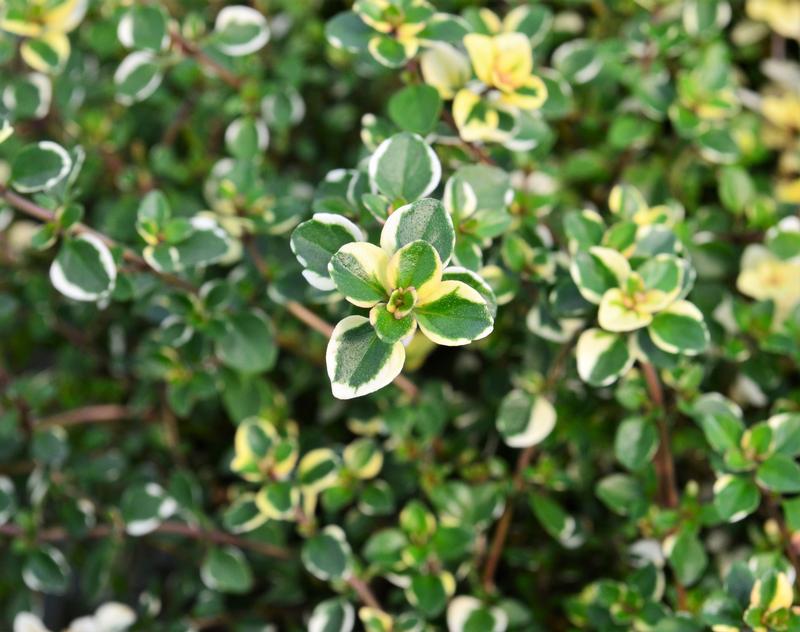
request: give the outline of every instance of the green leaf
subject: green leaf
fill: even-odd
[[[388,344],[382,341],[376,334],[368,319],[357,316],[351,316],[340,321],[333,332],[326,351],[326,363],[334,397],[341,399],[348,399],[361,396],[378,390],[389,384],[401,371],[405,360],[405,349],[401,343]]]
[[[447,627],[449,632],[504,632],[508,624],[508,617],[501,608],[490,608],[482,604],[477,598],[470,596],[458,596],[451,600],[447,609]]]
[[[270,369],[275,363],[277,355],[277,346],[274,340],[273,328],[271,323],[262,311],[255,309],[251,311],[233,315],[225,320],[225,332],[216,342],[216,355],[227,366],[245,373],[259,373]]]
[[[387,290],[387,269],[389,265],[389,257],[383,249],[367,242],[352,242],[344,245],[333,255],[328,266],[328,272],[337,289],[348,301],[360,307],[371,307],[380,301],[386,301],[389,297]]]
[[[323,581],[338,580],[346,580],[351,574],[352,553],[344,533],[340,527],[332,525],[325,528],[316,535],[308,539],[303,546],[301,556],[305,568],[315,577]]]
[[[16,492],[12,480],[5,476],[0,476],[0,525],[5,524],[13,516],[17,507]]]
[[[657,449],[659,440],[657,429],[653,423],[641,417],[632,417],[623,421],[617,429],[614,446],[615,456],[620,463],[630,470],[637,471],[649,464]]]
[[[170,42],[167,32],[167,20],[164,12],[159,6],[144,6],[132,6],[120,19],[117,30],[117,36],[121,44],[129,49],[143,49],[158,52],[166,48]]]
[[[397,318],[397,313],[388,312],[386,303],[379,303],[370,310],[369,321],[373,327],[378,338],[385,343],[392,344],[402,340],[406,340],[413,335],[417,327],[417,321],[413,314],[410,313],[400,318]]]
[[[548,436],[555,426],[556,420],[556,412],[552,404],[545,398],[541,396],[534,396],[516,388],[506,395],[501,403],[496,422],[496,426],[506,444],[515,448],[529,447],[538,444]]]
[[[678,353],[688,355],[696,355],[704,352],[709,343],[709,333],[704,321],[702,313],[698,308],[688,301],[677,301],[664,310],[656,314],[648,328],[650,336],[656,346],[669,353]]]
[[[442,278],[443,281],[459,281],[464,283],[478,292],[484,299],[489,309],[492,318],[496,317],[497,309],[497,300],[491,286],[480,276],[477,273],[462,267],[454,266],[450,266],[443,271]]]
[[[177,504],[158,483],[139,483],[128,487],[122,495],[120,509],[127,533],[133,536],[142,536],[155,530],[167,518],[174,513],[177,508]]]
[[[224,593],[242,594],[250,591],[254,582],[253,574],[245,557],[239,549],[232,546],[221,548],[211,548],[206,555],[200,570],[200,575],[204,585],[211,590]]]
[[[355,609],[349,602],[341,598],[332,598],[319,603],[314,609],[311,617],[308,622],[308,632],[352,632],[355,622]]]
[[[260,510],[255,501],[255,494],[251,493],[242,493],[227,507],[223,516],[223,524],[226,530],[236,534],[249,532],[260,527],[267,521],[268,517]]]
[[[438,200],[427,198],[412,203],[399,208],[392,213],[382,229],[380,243],[382,248],[388,252],[393,253],[406,245],[418,240],[426,241],[433,246],[438,253],[443,266],[447,265],[453,252],[455,240],[455,232],[451,218],[442,205]]]
[[[761,498],[758,488],[748,476],[723,475],[714,484],[714,506],[721,519],[731,523],[740,521],[758,509]]]
[[[564,511],[564,509],[557,502],[550,497],[540,493],[530,493],[529,500],[532,510],[543,527],[551,536],[563,544],[567,544],[575,536],[576,528],[576,520]]]
[[[620,515],[638,515],[647,507],[647,502],[640,484],[634,477],[622,474],[612,474],[600,480],[596,487],[596,493],[599,499],[611,510]]]
[[[795,493],[800,492],[800,465],[791,457],[781,454],[775,454],[760,464],[756,472],[756,479],[758,483],[769,490],[779,493]]]
[[[163,75],[160,62],[150,51],[138,50],[125,57],[118,67],[114,75],[114,81],[116,88],[116,100],[123,105],[128,106],[146,99],[152,95],[162,83]]]
[[[439,575],[427,574],[414,575],[409,586],[405,592],[409,603],[428,618],[435,618],[445,609],[449,595],[454,588],[454,580],[449,573],[445,572]]]
[[[263,120],[249,116],[234,119],[227,128],[225,134],[225,144],[229,153],[236,158],[242,160],[256,160],[267,149],[269,142],[269,131]]]
[[[772,448],[775,452],[790,456],[795,456],[800,454],[800,414],[794,413],[782,413],[771,417],[766,421],[772,431],[773,439],[772,444]]]
[[[623,255],[613,249],[601,247],[591,247],[588,252],[580,251],[575,254],[570,269],[572,278],[584,298],[591,303],[599,304],[604,294],[610,289],[620,287],[630,272],[630,267]]]
[[[317,448],[305,454],[298,464],[297,473],[297,480],[306,494],[316,494],[335,485],[339,480],[341,461],[337,454],[328,448]]]
[[[754,200],[756,195],[755,186],[749,174],[743,167],[735,166],[728,166],[721,169],[719,178],[718,191],[721,202],[727,209],[734,213],[743,213]]]
[[[144,249],[143,256],[154,269],[164,272],[176,272],[212,264],[225,257],[229,253],[230,245],[228,234],[212,219],[205,216],[196,216],[190,219],[190,230],[186,231],[181,226],[180,233],[183,238],[177,243],[161,243],[156,246],[149,246]]]
[[[371,28],[364,23],[358,15],[351,11],[346,11],[338,14],[326,22],[325,29],[326,38],[333,47],[353,52],[358,52],[366,49],[371,36],[373,32]]]
[[[67,297],[77,301],[97,301],[109,297],[115,286],[117,275],[117,269],[112,255],[106,244],[93,234],[83,233],[77,237],[65,239],[57,255],[50,268],[50,279],[54,287]]]
[[[494,320],[483,296],[471,287],[459,281],[444,281],[420,297],[414,311],[419,328],[426,337],[437,344],[448,346],[460,346],[488,336],[493,329]]]
[[[432,192],[438,186],[441,176],[441,164],[435,152],[419,135],[407,132],[403,132],[387,139],[380,144],[371,157],[369,163],[369,179],[374,192],[378,192],[392,199],[410,202],[423,198]]]
[[[300,502],[300,489],[294,486],[291,481],[277,481],[265,485],[258,493],[255,498],[255,503],[261,513],[271,520],[281,520],[288,521],[295,520]]]
[[[594,211],[588,210],[572,211],[566,214],[564,218],[564,230],[566,235],[569,240],[569,247],[570,251],[575,252],[581,250],[589,250],[591,247],[600,245],[605,229],[605,225],[601,216]]]
[[[397,126],[406,131],[416,133],[424,136],[433,130],[439,119],[442,107],[442,101],[437,90],[425,84],[409,85],[397,92],[389,99],[388,112],[391,119]]]
[[[343,216],[326,213],[315,213],[311,219],[298,225],[291,235],[290,244],[293,253],[304,268],[303,275],[310,284],[317,289],[327,292],[336,288],[328,273],[328,266],[333,255],[346,243],[365,241],[365,236],[359,228]]]
[[[586,382],[594,386],[606,386],[611,384],[632,367],[635,357],[630,353],[627,336],[606,332],[599,329],[590,329],[582,333],[578,340],[576,347],[576,357],[579,376]]]
[[[12,162],[10,181],[13,187],[19,191],[25,193],[44,191],[53,188],[67,177],[72,169],[73,161],[66,149],[51,141],[41,141],[34,144],[27,145],[16,153]]]
[[[694,404],[693,409],[691,413],[704,432],[706,439],[716,452],[722,453],[739,447],[740,440],[745,430],[741,410],[736,404],[717,393],[707,393],[700,396]]]
[[[53,595],[61,595],[67,592],[69,585],[69,578],[70,570],[64,555],[56,548],[44,545],[32,552],[26,558],[22,570],[22,577],[26,586],[31,590]]]
[[[243,5],[225,6],[218,14],[215,22],[213,39],[212,40],[218,49],[226,55],[237,57],[253,53],[264,47],[270,39],[270,31],[265,17],[255,9]]]
[[[675,573],[678,581],[685,586],[690,586],[700,579],[707,565],[708,560],[704,545],[693,531],[683,530],[676,535],[672,536],[664,543],[664,550],[669,562]]]
[[[403,44],[393,37],[380,34],[372,37],[368,40],[367,48],[372,57],[380,64],[389,68],[399,68],[405,64],[410,58],[408,51]]]

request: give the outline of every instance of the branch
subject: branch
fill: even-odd
[[[653,459],[658,485],[658,501],[661,508],[674,509],[679,506],[679,495],[671,447],[669,429],[667,422],[664,393],[656,370],[652,364],[643,361],[641,365],[650,398],[658,415],[657,420],[659,435],[659,446]],[[677,595],[677,610],[688,610],[686,589],[677,577],[673,575],[674,582]]]
[[[490,593],[495,587],[494,579],[505,544],[513,516],[513,501],[509,499],[497,527],[492,541],[484,570],[482,582],[485,590]],[[569,357],[578,334],[576,333],[568,342],[562,345],[549,370],[542,391],[547,392],[552,391],[563,374],[566,362]],[[527,446],[518,456],[512,481],[512,487],[514,494],[521,492],[524,485],[524,473],[535,455],[535,446]]]
[[[191,282],[172,274],[161,272],[151,267],[146,260],[127,247],[116,242],[102,233],[82,223],[77,223],[70,228],[75,232],[90,234],[94,236],[110,247],[118,247],[122,249],[124,259],[136,267],[151,272],[167,283],[191,293],[197,293],[197,289]],[[34,218],[44,222],[54,222],[56,218],[54,213],[37,205],[29,200],[0,185],[0,196],[16,209]],[[284,306],[293,316],[327,337],[331,335],[333,327],[325,321],[296,301],[287,301]],[[419,397],[419,390],[413,383],[401,374],[394,381],[397,386],[414,401]],[[254,246],[249,251],[262,275],[268,274],[268,270],[265,263]]]
[[[186,54],[196,59],[202,65],[211,70],[221,79],[231,87],[237,90],[241,87],[243,80],[206,54],[200,47],[186,39],[178,31],[172,31],[170,35],[175,46]]]
[[[377,610],[384,611],[380,604],[365,581],[355,575],[351,575],[347,582],[350,587],[355,591],[361,601],[366,605]]]
[[[224,532],[216,530],[204,530],[197,527],[174,521],[166,521],[149,534],[179,535],[193,540],[221,544],[232,545],[258,553],[265,556],[281,559],[290,559],[292,555],[286,548],[240,537]],[[37,532],[35,538],[37,542],[53,542],[66,541],[76,537],[80,538],[99,539],[116,536],[121,532],[112,525],[99,525],[80,535],[74,536],[61,527],[52,527]],[[26,531],[16,525],[10,524],[0,525],[0,535],[6,535],[14,538],[26,536]]]
[[[145,259],[128,247],[120,244],[104,234],[82,223],[76,223],[70,229],[79,234],[88,234],[94,236],[110,248],[122,248],[123,259],[138,269],[150,271],[169,284],[194,293],[196,289],[191,283],[175,275],[156,270],[149,265]],[[56,220],[55,213],[35,204],[26,198],[17,194],[0,184],[0,196],[16,209],[34,218],[44,222],[52,222]]]
[[[657,419],[657,423],[660,437],[658,450],[654,456],[654,463],[658,484],[658,494],[659,504],[664,508],[676,508],[679,503],[679,495],[670,443],[669,429],[667,424],[665,403],[663,390],[655,368],[649,363],[640,363],[643,372],[649,395],[656,411],[660,413]]]
[[[36,428],[48,428],[54,426],[70,426],[87,424],[120,421],[133,418],[138,416],[134,410],[126,406],[117,404],[101,404],[84,407],[63,412],[39,419],[34,424]]]

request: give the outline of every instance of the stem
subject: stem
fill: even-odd
[[[131,249],[118,243],[104,234],[82,223],[76,223],[70,229],[79,234],[88,234],[94,236],[110,248],[122,248],[123,259],[137,268],[150,271],[169,284],[191,292],[196,292],[196,288],[189,282],[175,275],[158,271],[150,267],[146,260]],[[47,223],[56,221],[55,213],[39,206],[24,197],[17,194],[0,184],[0,197],[4,198],[12,207],[34,218]]]
[[[186,54],[194,58],[202,65],[213,71],[222,80],[231,87],[237,90],[242,86],[242,79],[210,57],[198,46],[185,38],[178,31],[172,31],[170,35],[173,42],[177,48],[181,50]]]
[[[249,550],[262,555],[282,559],[290,559],[291,553],[285,548],[240,537],[224,532],[216,530],[205,530],[179,522],[168,521],[159,525],[151,534],[179,535],[189,539],[217,544],[226,544]],[[74,536],[61,527],[52,527],[37,532],[35,538],[37,542],[55,542],[69,540]],[[98,525],[81,536],[76,536],[92,539],[100,539],[116,535],[120,532],[111,525]],[[0,525],[0,535],[23,538],[27,532],[15,524]]]
[[[649,363],[641,363],[642,369],[649,394],[655,410],[660,413],[657,419],[659,434],[659,446],[654,458],[654,463],[658,484],[658,494],[659,504],[665,508],[674,508],[678,506],[679,502],[678,488],[676,480],[673,457],[671,452],[669,430],[667,422],[664,394],[656,369]]]
[[[494,579],[505,544],[513,516],[513,501],[509,499],[496,529],[488,554],[482,580],[483,588],[490,593],[495,587]],[[543,392],[551,392],[562,375],[578,334],[576,333],[568,342],[562,345],[549,370],[543,388]],[[524,473],[535,455],[535,446],[527,446],[518,456],[512,481],[512,488],[515,495],[524,488]]]
[[[105,235],[81,223],[77,223],[71,227],[74,232],[94,235],[109,247],[118,247],[122,249],[124,259],[138,268],[152,272],[167,283],[193,293],[197,293],[197,288],[190,282],[172,274],[161,272],[150,267],[146,260],[127,247],[121,245]],[[56,218],[54,213],[37,205],[0,184],[0,196],[16,209],[43,222],[54,222]],[[287,301],[283,307],[296,318],[327,337],[331,336],[334,327],[296,301]],[[419,389],[407,378],[401,375],[393,380],[397,387],[413,400],[419,398]],[[255,247],[248,248],[252,257],[254,252],[259,258],[253,258],[259,271],[263,275],[269,273],[266,265]]]
[[[35,428],[46,428],[54,426],[71,426],[85,424],[120,421],[137,416],[135,412],[127,406],[116,404],[102,404],[89,406],[58,413],[35,421]]]
[[[644,362],[641,366],[649,394],[655,410],[660,413],[657,418],[657,423],[659,434],[659,446],[653,459],[658,485],[658,500],[660,507],[668,509],[676,509],[679,504],[679,496],[674,465],[674,460],[671,452],[670,437],[663,389],[656,370],[652,364]],[[680,581],[673,575],[677,597],[677,610],[682,611],[688,611],[688,606],[686,589]]]
[[[384,611],[380,604],[365,581],[354,575],[352,575],[347,581],[348,585],[355,591],[361,601],[368,606],[377,610]]]
[[[485,590],[490,593],[495,587],[494,579],[504,547],[513,516],[513,499],[509,498],[494,535],[490,548],[483,574],[482,583]],[[528,446],[519,454],[512,482],[513,490],[516,494],[522,490],[524,483],[523,473],[530,463],[535,453],[535,446]]]

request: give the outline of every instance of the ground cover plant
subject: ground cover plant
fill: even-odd
[[[195,0],[6,0],[0,4],[0,629],[16,632],[226,631],[511,632],[787,632],[800,630],[800,218],[800,2],[796,0],[307,0],[257,0],[244,4]]]

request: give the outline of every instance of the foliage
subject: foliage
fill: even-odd
[[[268,630],[327,632],[516,631],[789,632],[800,628],[800,390],[800,2],[796,0],[535,0],[503,3],[472,0],[256,0],[246,5],[188,0],[8,0],[0,5],[0,629],[21,632]]]

